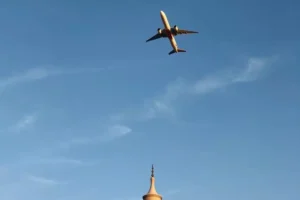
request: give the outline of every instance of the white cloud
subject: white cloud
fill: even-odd
[[[47,185],[54,186],[52,185],[66,184],[65,182],[61,182],[56,180],[50,179],[44,177],[40,177],[32,175],[29,175],[27,176],[28,180],[29,180],[39,184]]]
[[[88,73],[99,72],[103,70],[109,68],[74,68],[69,70],[63,69],[54,69],[53,67],[49,69],[51,66],[47,68],[46,67],[34,68],[28,70],[22,73],[10,76],[10,77],[2,79],[0,79],[0,87],[4,88],[8,86],[12,86],[17,84],[35,81],[44,79],[51,76],[64,75],[73,74]]]
[[[56,165],[61,164],[66,165],[64,164],[71,165],[84,165],[87,163],[77,159],[60,158],[59,158],[50,158],[46,159],[42,159],[38,162],[42,164],[47,164]]]
[[[206,95],[219,89],[227,87],[233,84],[244,82],[249,82],[257,80],[267,67],[271,64],[274,59],[268,58],[250,58],[247,62],[246,66],[244,66],[242,71],[235,74],[228,71],[222,73],[218,73],[214,75],[206,76],[197,80],[193,82],[185,80],[184,81],[181,77],[174,82],[168,85],[165,93],[160,100],[160,104],[165,106],[162,108],[168,108],[169,111],[172,110],[172,106],[173,102],[182,96],[195,95],[199,96],[200,95]],[[158,109],[154,109],[158,112],[164,111],[164,109]],[[153,107],[149,108],[153,110]]]
[[[73,138],[67,141],[59,143],[58,146],[55,147],[55,149],[68,149],[74,146],[88,145],[95,144],[112,141],[126,136],[132,132],[132,129],[127,126],[118,124],[117,124],[109,126],[106,130],[105,130],[103,134],[98,134],[92,137],[83,137]]]
[[[15,125],[10,128],[11,131],[16,132],[20,132],[27,129],[32,126],[34,125],[34,124],[37,120],[37,116],[34,112],[34,114],[29,114],[22,117],[23,118],[19,120]]]
[[[245,68],[237,77],[232,80],[232,82],[248,82],[257,80],[262,75],[264,71],[269,65],[275,61],[276,57],[273,57],[269,58],[250,58],[247,63]]]
[[[209,93],[215,90],[225,87],[229,84],[230,84],[229,80],[226,80],[226,78],[214,76],[210,76],[212,77],[206,77],[202,79],[198,80],[193,84],[189,88],[192,94],[200,95],[204,95]]]
[[[167,99],[163,98],[154,98],[154,99],[144,104],[144,107],[136,118],[140,120],[148,120],[161,116],[175,116],[175,112],[173,108],[170,105],[171,101]]]
[[[276,59],[276,57],[269,58],[249,58],[246,64],[240,72],[234,73],[230,70],[203,77],[195,81],[186,80],[182,78],[178,78],[174,81],[168,84],[166,88],[164,93],[161,95],[146,101],[143,106],[134,112],[130,111],[119,114],[113,115],[112,119],[115,121],[138,120],[148,120],[159,117],[165,117],[172,118],[176,117],[176,111],[174,108],[174,104],[178,99],[193,96],[200,96],[207,95],[213,92],[218,90],[229,86],[233,84],[249,82],[257,80],[265,71]]]
[[[63,142],[59,144],[60,148],[69,148],[70,146],[77,145],[86,145],[94,142],[96,141],[92,139],[94,138],[83,137],[79,137],[81,138],[73,138],[67,141],[68,142]]]
[[[36,165],[34,164],[40,165],[38,164],[47,165],[74,165],[79,166],[92,164],[81,160],[76,159],[72,159],[63,157],[50,157],[46,158],[34,157],[30,156],[28,157],[24,157],[26,158],[19,160],[21,161],[17,163],[19,164],[26,165]]]
[[[117,124],[118,125],[114,125],[108,128],[107,136],[108,136],[110,140],[116,139],[127,135],[128,134],[132,132],[132,129],[126,126]]]
[[[0,86],[3,87],[11,85],[13,85],[24,82],[37,80],[42,79],[48,76],[49,74],[49,73],[46,69],[40,68],[33,68],[35,69],[31,69],[21,74],[14,75],[5,79],[1,79],[0,82]]]

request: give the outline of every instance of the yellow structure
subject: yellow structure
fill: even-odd
[[[150,181],[150,188],[148,192],[148,193],[143,196],[143,200],[162,200],[162,196],[158,194],[155,188],[155,184],[154,169],[153,164],[152,167],[152,171]]]

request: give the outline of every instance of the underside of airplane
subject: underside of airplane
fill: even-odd
[[[145,42],[147,42],[161,38],[168,38],[173,49],[169,52],[169,55],[180,52],[186,52],[186,50],[182,49],[179,48],[175,39],[175,36],[183,34],[190,34],[197,33],[199,32],[187,30],[181,29],[178,28],[176,24],[174,27],[171,27],[166,15],[163,11],[160,11],[160,16],[165,28],[164,29],[158,28],[157,30],[157,34],[152,37]]]
[[[199,32],[194,31],[179,29],[177,25],[173,25],[175,26],[170,29],[171,30],[171,34],[174,36],[175,36],[183,34],[189,34],[197,33]],[[168,31],[165,29],[158,28],[157,30],[157,34],[152,37],[145,42],[147,42],[161,38],[165,38],[168,37],[166,38],[170,37],[168,35]]]

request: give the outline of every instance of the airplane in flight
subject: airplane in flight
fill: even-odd
[[[197,33],[199,32],[186,30],[180,29],[176,26],[178,25],[174,25],[174,27],[171,27],[167,18],[166,14],[162,11],[160,11],[160,15],[165,28],[164,29],[158,28],[157,31],[158,33],[146,41],[147,42],[161,38],[168,38],[173,48],[173,50],[169,52],[169,55],[180,52],[186,52],[186,50],[178,48],[177,41],[176,43],[175,36],[183,34],[188,34]]]

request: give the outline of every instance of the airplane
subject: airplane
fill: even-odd
[[[186,30],[180,29],[176,26],[178,25],[174,25],[174,27],[171,27],[167,18],[166,14],[162,11],[160,11],[160,15],[165,28],[164,29],[158,28],[157,31],[158,33],[146,41],[147,42],[161,38],[168,38],[170,42],[172,47],[173,47],[172,51],[169,52],[169,55],[180,52],[186,52],[186,50],[178,48],[177,41],[176,43],[175,36],[182,34],[188,34],[197,33],[199,32]]]

